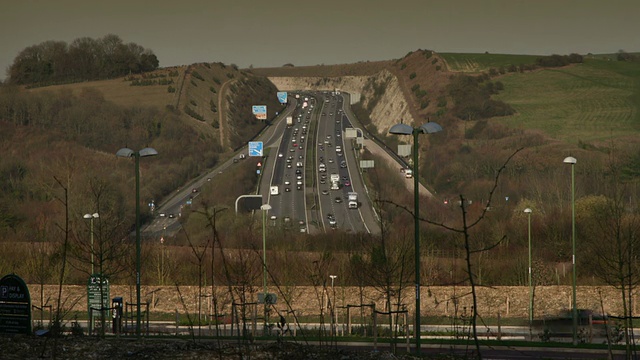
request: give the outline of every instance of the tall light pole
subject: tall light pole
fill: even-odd
[[[420,330],[421,326],[420,321],[420,242],[419,219],[419,191],[418,152],[419,148],[418,143],[418,134],[429,134],[442,131],[442,127],[438,123],[429,122],[416,128],[410,126],[405,124],[398,124],[394,125],[390,128],[389,133],[397,135],[413,135],[413,167],[414,189],[414,222],[415,260],[415,327],[414,329],[416,341],[416,352],[421,353],[420,342]]]
[[[267,203],[259,206],[263,213],[263,245],[263,291],[264,313],[264,326],[263,330],[266,335],[267,315],[267,277],[266,254],[266,215],[268,211],[272,209],[271,205]]]
[[[336,325],[337,325],[337,317],[335,309],[336,307],[335,298],[334,281],[337,277],[337,275],[328,275],[331,279],[331,287],[333,300],[332,301],[332,333],[333,335],[337,335],[337,331],[334,330]]]
[[[138,151],[134,151],[128,148],[122,148],[115,153],[117,157],[135,157],[135,178],[136,194],[135,203],[136,207],[135,209],[136,251],[136,298],[137,304],[136,335],[139,337],[141,333],[141,296],[140,292],[141,266],[141,251],[140,228],[140,176],[139,165],[140,157],[154,156],[159,153],[153,148],[144,148]]]
[[[532,279],[532,259],[531,236],[531,215],[532,211],[529,207],[523,210],[528,216],[528,272],[529,294],[529,325],[531,329],[533,318],[533,302]]]
[[[572,309],[573,331],[573,344],[577,346],[577,328],[578,324],[576,300],[576,277],[577,279],[576,270],[576,240],[575,217],[575,165],[577,161],[575,157],[566,157],[563,162],[571,165],[571,192],[572,214],[572,267],[573,271],[572,280]]]
[[[91,214],[88,213],[83,216],[84,219],[89,219],[90,221],[90,230],[91,234],[90,235],[91,257],[91,275],[95,274],[94,273],[94,234],[93,219],[95,218],[99,218],[99,214],[95,213]]]

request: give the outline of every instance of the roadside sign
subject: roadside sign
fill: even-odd
[[[28,288],[24,281],[16,275],[11,274],[3,277],[0,281],[0,333],[9,334],[22,334],[31,335],[32,330],[31,317],[31,302]]]
[[[91,308],[97,309],[110,307],[110,291],[109,280],[105,277],[98,274],[94,274],[89,277],[87,288],[88,310],[91,315]],[[94,317],[99,317],[99,312],[94,310],[93,313]],[[104,315],[107,316],[108,312]]]
[[[252,112],[255,117],[260,120],[266,120],[267,118],[267,106],[265,105],[253,105],[252,108]]]
[[[258,304],[276,304],[277,302],[277,298],[276,294],[272,293],[268,293],[266,294],[262,293],[258,293]]]
[[[287,103],[287,99],[288,97],[287,92],[277,92],[277,96],[278,100],[281,104],[285,104]]]
[[[249,152],[249,156],[256,157],[262,157],[263,155],[263,142],[259,141],[255,142],[249,142],[248,144]]]

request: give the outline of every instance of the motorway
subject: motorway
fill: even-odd
[[[298,92],[299,100],[290,94],[288,106],[255,141],[263,141],[264,153],[259,193],[263,195],[263,201],[271,205],[268,215],[270,226],[281,226],[305,233],[327,232],[341,230],[350,233],[379,233],[380,229],[377,218],[367,194],[358,164],[355,139],[345,139],[345,129],[352,127],[351,112],[345,104],[348,95],[328,92]],[[186,185],[156,208],[154,220],[143,229],[143,236],[155,238],[176,233],[180,227],[179,219],[184,206],[191,201],[197,201],[202,185],[215,176],[222,176],[242,156],[246,156],[247,150],[243,148],[231,158],[222,163],[213,170]],[[348,195],[351,191],[358,194],[358,208],[349,208]],[[332,189],[330,178],[332,173],[339,177],[338,188]],[[288,127],[285,119],[290,116],[294,122]],[[320,172],[320,164],[324,164],[326,171]],[[277,187],[277,192],[271,191],[271,187]]]

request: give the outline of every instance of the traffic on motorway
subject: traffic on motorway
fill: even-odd
[[[288,106],[281,115],[257,140],[264,142],[265,155],[259,191],[265,203],[270,205],[267,218],[270,226],[279,226],[305,233],[313,233],[340,230],[347,232],[376,232],[377,226],[372,208],[365,191],[355,152],[355,139],[345,139],[345,129],[353,127],[345,108],[345,96],[339,92],[307,92],[290,93]],[[248,158],[246,148],[206,176],[195,180],[156,210],[155,220],[145,229],[151,236],[176,231],[180,226],[178,219],[184,206],[199,196],[200,187],[212,177],[222,174],[235,163]]]

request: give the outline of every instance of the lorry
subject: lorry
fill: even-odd
[[[331,174],[330,177],[331,185],[330,189],[333,190],[339,190],[340,186],[339,181],[340,181],[340,177],[339,174]]]
[[[286,118],[286,122],[287,126],[292,126],[293,124],[293,117],[291,116],[287,116]]]
[[[270,189],[270,195],[275,196],[275,195],[279,195],[279,187],[277,186],[271,186]]]
[[[359,205],[358,202],[358,197],[357,192],[349,192],[348,195],[348,208],[351,209],[357,209]]]

